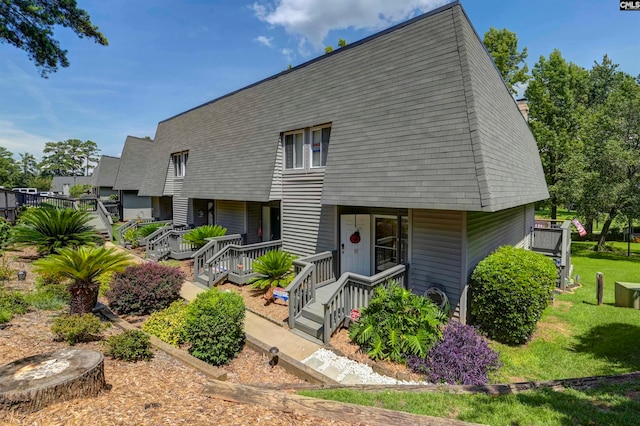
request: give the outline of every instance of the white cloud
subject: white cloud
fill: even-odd
[[[0,145],[14,154],[14,158],[19,158],[18,154],[24,152],[31,153],[39,159],[42,158],[42,151],[45,144],[48,140],[44,137],[29,133],[23,130],[16,128],[12,122],[8,121],[0,121]]]
[[[258,37],[254,39],[256,41],[265,46],[270,48],[273,47],[273,42],[272,44],[273,38],[274,37],[259,36]]]
[[[418,14],[449,2],[451,0],[275,0],[253,4],[252,9],[256,17],[274,27],[282,26],[287,33],[299,38],[299,48],[302,53],[307,43],[311,44],[315,49],[323,48],[323,42],[330,31],[350,28],[357,30],[362,29],[375,30],[384,28],[412,17]]]
[[[291,61],[292,60],[294,55],[294,51],[292,49],[288,48],[282,48],[280,51],[287,61]]]

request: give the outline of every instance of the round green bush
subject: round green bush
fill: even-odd
[[[144,361],[150,360],[153,356],[149,336],[139,330],[128,330],[120,334],[109,337],[105,343],[106,349],[105,354],[115,359],[131,362]]]
[[[101,332],[108,327],[109,323],[103,323],[99,318],[92,314],[88,313],[83,315],[76,314],[70,315],[64,314],[54,319],[51,329],[56,341],[65,341],[71,345],[83,342],[89,342],[101,339]]]
[[[527,341],[533,333],[537,323],[552,296],[557,278],[557,271],[553,260],[541,254],[509,246],[502,246],[478,264],[471,275],[470,292],[470,307],[472,319],[488,337],[502,343],[513,345],[521,344]]]
[[[187,341],[191,343],[188,353],[210,364],[218,366],[227,364],[239,353],[244,343],[245,337],[243,327],[245,312],[244,302],[241,296],[234,292],[222,292],[214,288],[198,295],[188,306],[185,318],[185,334]]]
[[[185,318],[187,309],[187,305],[181,300],[177,300],[165,309],[154,313],[142,324],[142,330],[158,338],[163,341],[176,347],[186,342],[185,333]]]

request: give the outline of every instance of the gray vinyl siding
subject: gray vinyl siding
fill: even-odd
[[[321,203],[324,172],[320,170],[311,172],[287,172],[283,176],[282,221],[282,228],[283,250],[288,251],[298,256],[315,254],[317,251],[321,217],[323,209]]]
[[[532,205],[523,206],[492,213],[478,212],[468,212],[467,217],[467,281],[476,265],[494,250],[503,245],[511,245],[524,248],[530,239],[531,227],[533,223],[533,210]]]
[[[167,167],[167,171],[165,176],[165,180],[164,187],[162,195],[168,195],[170,196],[175,194],[174,183],[175,178],[174,173],[173,165],[171,161],[168,161]]]
[[[329,205],[322,205],[318,232],[316,252],[332,251],[337,249],[337,224],[338,222],[337,207]]]
[[[413,209],[411,213],[411,238],[410,287],[413,292],[422,295],[427,288],[434,286],[440,287],[446,293],[455,317],[461,308],[459,306],[463,290],[464,252],[464,212],[451,211]]]
[[[152,202],[151,197],[139,196],[137,195],[137,191],[122,191],[122,198],[123,218],[125,221],[139,218],[144,219],[153,217],[152,214]]]
[[[246,242],[247,244],[251,244],[261,242],[262,238],[258,234],[258,230],[261,225],[260,221],[262,216],[262,203],[247,202],[247,226],[246,235],[247,233]]]
[[[216,224],[221,226],[227,228],[227,234],[244,234],[247,232],[246,227],[246,212],[245,208],[246,204],[244,201],[215,200],[216,205],[215,209],[216,217]]]
[[[183,183],[183,179],[173,179],[173,184],[174,194],[172,198],[173,216],[173,223],[176,225],[189,225],[189,217],[190,203],[188,198],[177,195],[181,193]]]
[[[278,143],[276,158],[275,168],[274,169],[271,187],[269,198],[269,200],[282,200],[282,181],[283,159],[283,147],[281,143]]]

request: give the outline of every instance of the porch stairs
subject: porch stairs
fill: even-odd
[[[304,307],[294,320],[294,327],[291,331],[296,334],[318,344],[323,345],[324,325],[324,305],[329,299],[338,289],[340,285],[334,279],[333,281],[319,288],[316,288],[315,295],[316,301],[309,304]]]

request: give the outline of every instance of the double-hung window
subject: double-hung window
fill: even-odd
[[[188,151],[181,152],[172,154],[172,159],[174,171],[174,177],[184,177],[186,173],[186,168],[188,157]]]
[[[285,134],[284,138],[285,156],[286,161],[285,168],[290,169],[300,169],[304,168],[304,133],[301,131],[293,133]]]
[[[323,128],[311,129],[311,167],[322,167],[326,166],[326,163],[331,127],[325,127]]]
[[[301,130],[284,133],[284,163],[285,169],[304,169],[317,168],[326,166],[331,127],[326,125],[325,126],[311,127]]]

